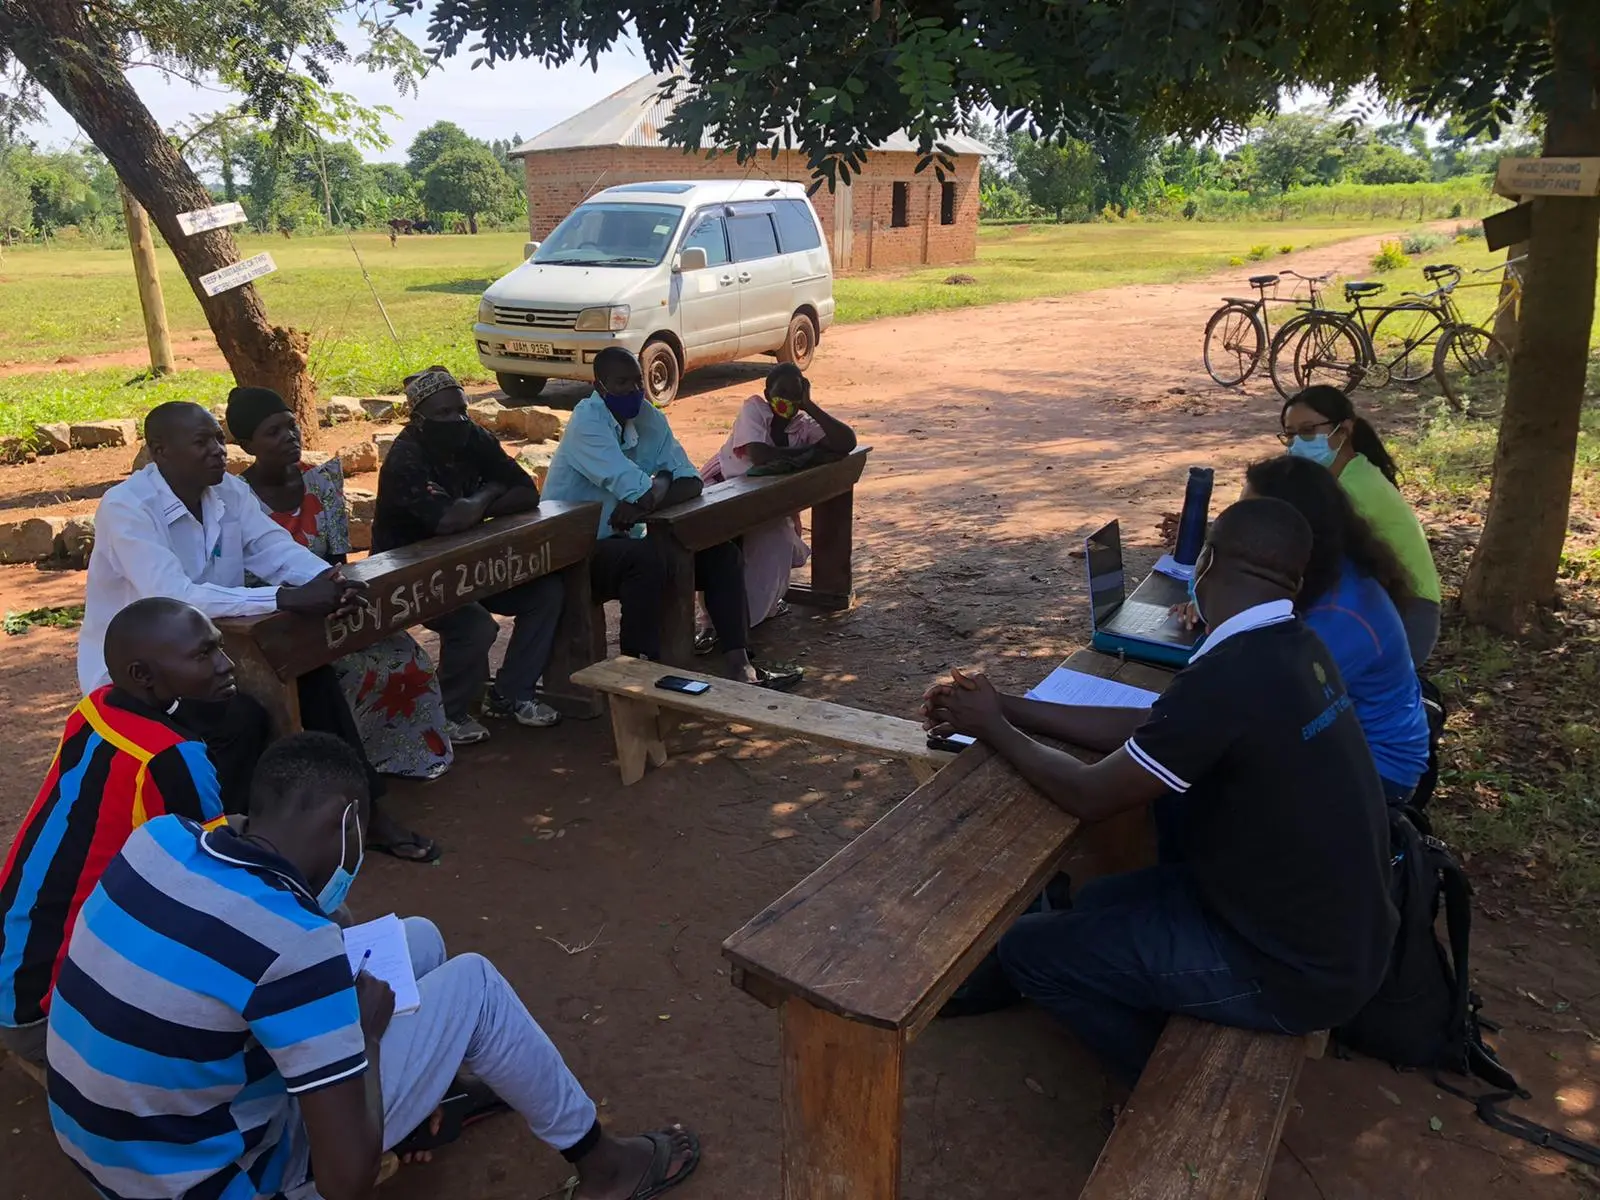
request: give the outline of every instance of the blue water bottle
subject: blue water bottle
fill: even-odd
[[[1190,467],[1174,557],[1179,566],[1194,566],[1203,546],[1208,525],[1209,507],[1213,484],[1213,469],[1204,467]]]

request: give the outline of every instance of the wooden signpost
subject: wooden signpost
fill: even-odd
[[[1498,194],[1512,198],[1539,196],[1600,196],[1600,158],[1505,158],[1499,162],[1494,188]]]

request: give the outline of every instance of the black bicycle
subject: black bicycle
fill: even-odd
[[[1247,281],[1257,293],[1256,299],[1224,297],[1224,303],[1212,314],[1205,327],[1203,356],[1208,375],[1225,388],[1239,386],[1256,371],[1272,341],[1269,306],[1272,302],[1292,304],[1306,310],[1320,309],[1322,288],[1331,276],[1304,276],[1292,270],[1279,273],[1254,276]],[[1276,296],[1276,286],[1284,275],[1304,282],[1308,289],[1308,298]]]

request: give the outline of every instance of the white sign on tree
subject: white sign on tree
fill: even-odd
[[[234,202],[224,204],[179,214],[177,219],[185,234],[191,236],[197,233],[242,223],[247,219],[241,204]]]
[[[265,252],[201,276],[199,281],[208,296],[213,296],[243,285],[253,280],[273,272],[277,269],[270,253]]]

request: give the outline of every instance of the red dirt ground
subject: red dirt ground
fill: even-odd
[[[911,791],[905,768],[779,738],[690,725],[677,733],[670,762],[628,790],[618,784],[607,723],[588,721],[546,732],[500,731],[439,783],[394,787],[396,814],[440,838],[448,853],[431,869],[370,858],[354,900],[365,916],[396,909],[434,917],[455,949],[488,953],[517,987],[620,1130],[681,1118],[703,1133],[706,1162],[682,1194],[695,1200],[774,1200],[779,1195],[776,1019],[730,984],[718,948],[724,938]],[[1211,385],[1198,363],[1200,329],[1231,278],[897,319],[832,331],[811,373],[819,401],[853,423],[874,453],[857,500],[857,608],[837,617],[788,616],[757,633],[769,652],[809,666],[806,694],[910,716],[926,683],[953,664],[982,663],[1010,687],[1027,687],[1088,637],[1081,563],[1069,556],[1075,540],[1109,516],[1119,516],[1137,564],[1153,559],[1158,514],[1176,506],[1188,465],[1221,466],[1220,497],[1233,495],[1243,463],[1276,450],[1271,389],[1228,392]],[[1099,1075],[1066,1035],[1036,1012],[1022,1010],[931,1027],[912,1048],[906,1085],[904,1194],[911,1200],[1076,1195],[1101,1144]],[[1595,1196],[1592,1180],[1561,1158],[1491,1131],[1423,1076],[1332,1058],[1306,1065],[1272,1176],[1272,1200]],[[1481,895],[1474,967],[1489,1013],[1504,1023],[1503,1054],[1534,1096],[1520,1111],[1586,1139],[1597,1138],[1595,1034],[1600,974],[1586,936],[1554,916]],[[74,700],[74,632],[43,629],[6,641],[0,688],[11,740],[0,788],[0,836],[8,840],[48,761],[62,719]],[[409,1168],[382,1192],[393,1200],[500,1200],[544,1196],[567,1175],[562,1162],[507,1118],[476,1129],[429,1167]],[[13,1069],[0,1068],[0,1145],[10,1197],[41,1200],[86,1193],[54,1146],[43,1101]],[[82,452],[0,472],[0,511],[85,509],[125,471],[131,451]],[[694,376],[671,417],[694,457],[709,457],[766,367],[735,363]],[[78,599],[82,575],[0,568],[0,608],[17,609]],[[1360,269],[1379,239],[1371,238],[1296,256],[1298,270]]]

